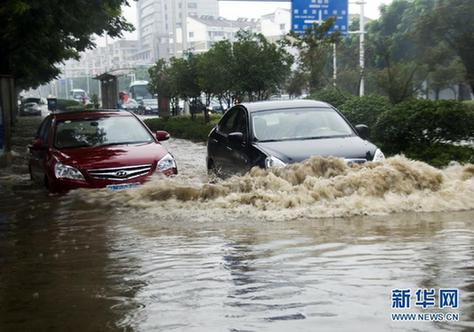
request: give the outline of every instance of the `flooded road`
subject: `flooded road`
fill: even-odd
[[[64,196],[52,196],[30,183],[22,155],[29,136],[16,135],[15,148],[17,156],[13,167],[0,173],[0,331],[372,331],[473,331],[474,326],[474,170],[468,166],[454,166],[442,171],[398,157],[381,164],[350,168],[337,160],[316,158],[305,164],[271,172],[261,171],[215,183],[209,183],[205,168],[205,146],[181,140],[171,140],[167,145],[177,159],[180,175],[174,179],[155,179],[145,186],[127,192],[77,191]],[[446,311],[460,313],[458,322],[399,322],[390,320],[393,312],[439,312],[443,310],[413,308],[409,310],[392,309],[391,289],[459,288],[461,301],[458,309]],[[22,124],[23,128],[34,128],[34,119]]]

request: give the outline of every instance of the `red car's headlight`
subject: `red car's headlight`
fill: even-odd
[[[168,153],[161,159],[160,160],[157,165],[157,171],[159,172],[163,172],[167,170],[172,168],[176,168],[176,163],[173,157]]]
[[[59,162],[55,164],[54,169],[55,174],[56,178],[61,179],[70,179],[80,181],[85,181],[84,177],[81,172],[77,169],[71,166],[65,165]]]

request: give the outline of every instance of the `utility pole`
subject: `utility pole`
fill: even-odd
[[[172,11],[171,19],[172,21],[171,23],[173,39],[173,56],[176,57],[177,57],[177,15],[178,17],[176,1],[171,1]]]
[[[182,41],[182,57],[184,58],[185,54],[185,50],[186,52],[188,48],[187,42],[188,40],[187,19],[188,12],[187,9],[187,0],[182,0],[182,12],[181,21]]]
[[[336,43],[333,43],[333,86],[336,87],[337,85],[337,52]]]
[[[360,9],[360,49],[360,87],[359,94],[361,97],[364,96],[365,92],[365,27],[364,8],[365,2],[363,1],[359,1]]]
[[[355,34],[359,34],[359,57],[360,75],[359,96],[364,96],[365,92],[365,33],[366,33],[365,29],[365,25],[364,6],[367,3],[363,0],[360,1],[350,2],[350,4],[355,4],[360,5],[359,27],[359,31],[350,31],[347,33]]]

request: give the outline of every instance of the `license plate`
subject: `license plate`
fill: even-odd
[[[139,184],[140,183],[127,183],[125,184],[119,184],[107,185],[106,188],[112,191],[124,190],[136,188]]]

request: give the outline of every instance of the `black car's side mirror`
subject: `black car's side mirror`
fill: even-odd
[[[238,146],[242,144],[244,140],[244,136],[242,132],[233,132],[228,134],[228,139],[230,144],[234,146]]]
[[[358,124],[360,125],[356,125],[355,127],[359,135],[362,139],[367,139],[369,136],[369,130],[368,126],[363,124]]]

